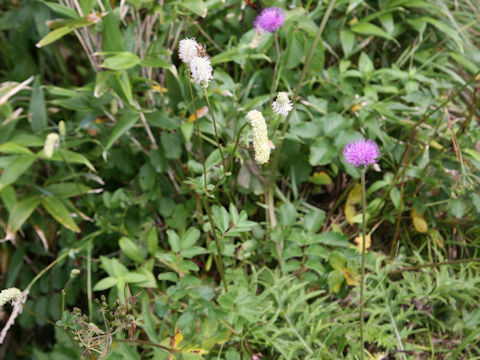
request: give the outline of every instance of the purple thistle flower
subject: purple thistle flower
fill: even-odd
[[[345,161],[356,167],[366,167],[372,164],[376,163],[377,158],[381,155],[378,147],[376,143],[369,139],[363,139],[361,140],[352,142],[346,145],[343,151],[343,154]]]
[[[265,9],[257,16],[255,22],[254,20],[254,25],[255,29],[270,32],[275,32],[284,24],[285,14],[281,8],[277,7],[271,7]]]

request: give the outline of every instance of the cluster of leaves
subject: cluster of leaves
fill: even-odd
[[[102,1],[5,1],[0,6],[0,237],[0,287],[24,288],[44,267],[63,254],[72,254],[54,267],[32,287],[22,315],[6,339],[8,351],[0,350],[0,358],[78,358],[82,351],[70,336],[75,335],[94,352],[111,359],[306,359],[359,358],[358,292],[360,261],[356,240],[361,222],[359,172],[344,162],[340,153],[346,143],[366,136],[379,143],[383,157],[367,176],[367,219],[371,246],[367,255],[366,338],[370,358],[478,358],[480,278],[472,265],[451,264],[478,256],[480,200],[478,185],[480,173],[479,80],[480,63],[479,20],[480,6],[468,0],[336,0],[328,17],[328,1],[265,1],[265,6],[282,6],[286,11],[286,21],[277,34],[264,33],[258,47],[250,49],[255,13],[238,0]],[[286,123],[266,110],[270,138],[275,146],[282,144],[278,171],[254,164],[248,128],[242,131],[247,110],[268,108],[276,91],[293,92],[311,51],[313,55],[285,135],[276,130]],[[176,54],[179,38],[195,37],[207,45],[215,76],[206,92],[194,85],[191,96],[189,73]],[[43,146],[51,133],[60,134],[51,157]],[[426,267],[418,272],[402,271],[404,267],[444,262],[441,267]],[[66,285],[72,268],[81,268],[83,274]],[[319,27],[324,30],[316,48],[311,48]],[[215,119],[224,155],[217,147]],[[82,310],[62,312],[62,303]],[[107,297],[98,305],[92,300],[103,293]]]

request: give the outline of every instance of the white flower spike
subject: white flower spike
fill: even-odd
[[[182,61],[183,62],[189,64],[195,58],[199,56],[198,51],[199,44],[194,40],[196,39],[190,39],[186,38],[186,39],[181,40],[179,44],[179,57]]]
[[[292,109],[292,104],[286,92],[279,92],[275,101],[273,102],[272,107],[274,112],[279,115],[286,117],[288,114]]]
[[[213,71],[209,58],[205,56],[206,57],[196,57],[191,61],[190,65],[190,69],[191,75],[195,82],[199,83],[202,87],[207,88],[210,80],[213,79],[212,73]]]
[[[264,164],[268,162],[270,157],[271,146],[268,137],[268,133],[266,123],[262,113],[256,110],[253,110],[247,113],[246,117],[252,127],[253,139],[253,145],[255,153],[255,159],[258,164]]]

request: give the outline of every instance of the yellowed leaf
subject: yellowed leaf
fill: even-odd
[[[438,230],[434,229],[430,229],[429,232],[430,237],[431,237],[435,244],[441,248],[445,247],[444,246],[444,240],[441,234]]]
[[[350,204],[356,204],[361,202],[361,184],[357,183],[350,191],[347,198],[346,202]]]
[[[417,209],[413,209],[410,214],[414,227],[418,232],[422,233],[426,233],[428,230],[428,225],[424,218],[424,214],[418,214],[416,210]]]
[[[310,182],[316,185],[328,185],[332,183],[332,179],[330,177],[325,171],[320,171],[322,172],[315,172],[313,175],[308,178],[309,182]]]
[[[346,280],[347,285],[352,286],[359,286],[359,280],[357,275],[352,273],[349,269],[346,268],[341,270],[344,276],[345,282]]]
[[[196,115],[194,113],[189,116],[188,121],[190,123],[194,122],[196,118],[199,119],[206,115],[208,112],[209,111],[207,106],[203,106],[202,108],[198,109],[197,108]]]
[[[164,93],[168,92],[168,89],[164,87],[157,85],[151,85],[152,89],[156,90],[157,92]]]
[[[354,205],[351,204],[347,202],[345,205],[344,211],[347,222],[351,225],[355,224],[354,223],[353,218],[355,217],[356,213]]]
[[[207,354],[208,352],[207,350],[200,348],[189,348],[184,351],[184,352],[197,354],[202,355]]]
[[[172,345],[173,349],[177,349],[179,344],[181,343],[183,339],[183,335],[181,331],[180,331],[177,326],[175,329],[175,335],[172,339]]]
[[[356,244],[359,251],[362,251],[362,245],[363,235],[362,235],[355,237],[354,241]],[[369,249],[371,245],[371,235],[369,234],[367,234],[365,240],[365,249]]]

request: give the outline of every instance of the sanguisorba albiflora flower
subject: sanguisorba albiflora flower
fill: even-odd
[[[207,56],[202,57],[194,57],[190,63],[190,69],[191,75],[195,82],[199,83],[202,87],[207,88],[210,80],[213,78],[212,73],[213,71],[210,60]]]
[[[278,115],[284,116],[285,118],[292,109],[292,104],[286,92],[279,92],[276,99],[272,104],[273,111]]]
[[[379,149],[376,143],[369,139],[363,139],[358,141],[355,141],[346,145],[343,151],[343,154],[345,161],[356,167],[366,167],[375,163],[380,155]]]
[[[25,303],[28,291],[24,293],[16,288],[10,288],[0,291],[0,311],[4,305],[11,302],[13,309],[9,318],[7,322],[4,327],[0,333],[0,344],[2,344],[5,338],[8,331],[13,324],[16,318],[22,311],[23,307],[23,303]]]
[[[55,149],[59,147],[59,143],[60,139],[59,135],[56,133],[50,133],[47,137],[44,146],[44,153],[48,158],[52,157]]]
[[[283,25],[285,17],[285,13],[281,8],[277,7],[272,7],[263,9],[261,12],[256,18],[254,22],[254,28],[259,29],[269,32],[275,32]]]
[[[250,124],[252,128],[253,138],[253,145],[255,153],[255,161],[259,164],[264,164],[268,162],[270,157],[271,146],[268,137],[268,133],[266,123],[262,113],[256,110],[253,110],[247,113],[246,117]]]
[[[181,40],[179,44],[179,57],[183,62],[188,64],[195,58],[199,56],[198,50],[199,46],[199,44],[194,40],[196,39],[190,39],[186,38],[186,39]]]

